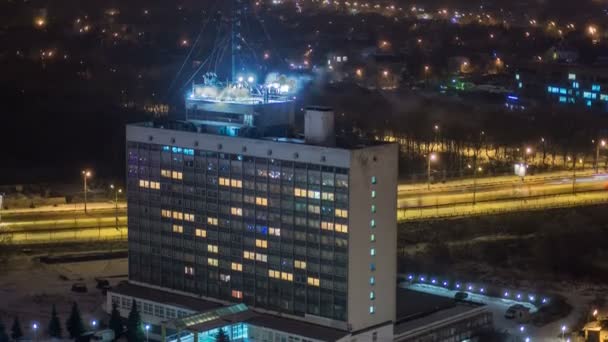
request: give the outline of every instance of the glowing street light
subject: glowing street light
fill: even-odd
[[[363,70],[359,68],[357,70],[356,68],[356,73],[357,77],[361,78],[363,75]]]
[[[150,328],[150,325],[148,324],[145,325],[146,337],[146,342],[148,342],[149,341],[148,337]]]
[[[40,326],[36,323],[33,323],[32,326],[32,328],[34,332],[34,340],[37,341],[37,331],[39,327]]]
[[[87,183],[87,179],[91,177],[92,175],[91,171],[89,170],[82,170],[81,173],[83,178],[83,182],[84,202],[84,209],[85,215],[87,212],[87,190],[88,192]]]
[[[427,187],[429,191],[430,189],[430,184],[431,166],[431,162],[433,162],[437,160],[437,155],[434,153],[430,153],[427,158]]]
[[[386,78],[387,76],[388,78],[389,72],[388,70],[384,70],[383,72],[383,76]]]
[[[95,329],[96,329],[98,322],[96,320],[92,320],[91,323],[92,328]]]
[[[567,326],[563,325],[561,327],[562,336],[562,340],[564,340],[565,335],[566,327]]]
[[[44,28],[46,25],[46,19],[43,17],[36,17],[34,21],[34,25],[38,28]]]

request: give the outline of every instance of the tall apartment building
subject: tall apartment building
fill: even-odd
[[[135,124],[127,126],[127,187],[129,230],[129,283],[224,303],[243,303],[259,312],[265,312],[349,332],[393,323],[396,313],[396,217],[398,148],[396,144],[346,142],[333,136],[333,114],[328,108],[309,108],[306,114],[305,139],[261,136],[249,137],[242,134],[255,123],[269,123],[273,111],[257,111],[242,103],[231,103],[229,116],[222,118],[221,112],[227,108],[223,102],[203,101],[199,107],[190,97],[191,106],[207,111],[190,117],[187,121]],[[258,126],[257,131],[270,131]]]

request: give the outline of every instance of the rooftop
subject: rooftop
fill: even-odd
[[[221,304],[189,296],[176,294],[139,285],[128,282],[120,282],[117,286],[112,288],[111,292],[137,298],[139,298],[174,306],[197,311],[207,311],[219,308],[223,306]]]

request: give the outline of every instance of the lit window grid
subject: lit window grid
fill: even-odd
[[[274,230],[268,229],[268,235],[277,236],[281,236],[281,228],[277,227],[273,227]],[[333,192],[328,194],[328,196],[325,196],[323,191],[320,191],[321,196],[321,200],[326,201],[330,201],[333,197]],[[218,216],[214,216],[216,217],[211,217],[211,220],[206,223],[209,225],[214,226],[218,226]],[[306,197],[308,199],[317,200],[319,196],[314,191],[310,197],[307,190]],[[339,229],[333,231],[341,231],[348,232],[347,225],[342,223],[336,223],[341,225]],[[280,271],[285,274],[281,276],[281,279],[289,281],[290,277],[289,274],[292,274],[289,272]],[[213,229],[220,231],[221,227]],[[204,222],[206,215],[202,215]],[[215,264],[212,261],[210,264],[211,265]],[[294,229],[290,227],[289,230]],[[202,228],[200,235],[202,235]],[[337,218],[335,222],[338,222]],[[312,213],[314,214],[315,209]],[[337,214],[340,215],[340,213]]]

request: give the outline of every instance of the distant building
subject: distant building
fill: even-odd
[[[538,63],[516,68],[515,76],[515,97],[541,102],[541,100],[560,105],[566,105],[604,112],[608,111],[608,68],[579,66],[560,64],[546,64]]]

